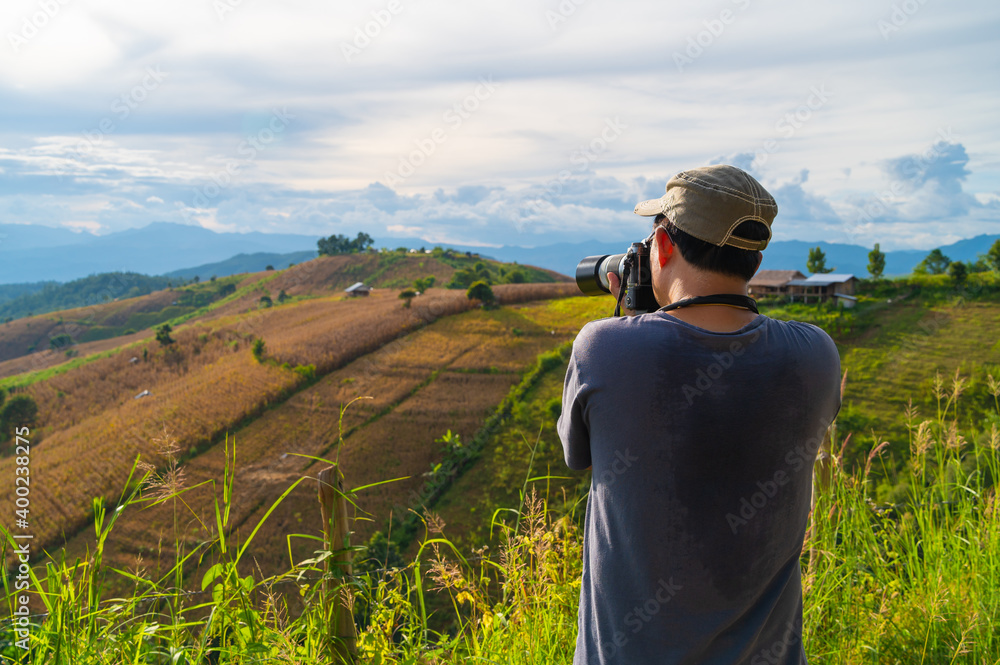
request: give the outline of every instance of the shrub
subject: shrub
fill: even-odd
[[[50,347],[52,350],[56,350],[73,345],[74,342],[70,335],[63,333],[50,338]]]
[[[164,323],[156,329],[156,339],[162,346],[166,346],[175,342],[175,340],[169,336],[173,329],[168,323]]]
[[[493,291],[489,284],[484,281],[480,280],[473,283],[467,290],[467,298],[470,300],[480,300],[484,306],[489,307],[493,305],[496,301]]]
[[[415,290],[422,293],[427,291],[429,289],[435,284],[436,280],[435,276],[432,275],[425,278],[421,278],[414,281],[414,286]]]
[[[16,428],[26,426],[31,427],[35,425],[38,412],[37,404],[31,396],[26,394],[19,394],[12,397],[0,410],[0,440],[6,440],[12,437]]]
[[[412,299],[417,295],[415,291],[407,289],[403,291],[399,294],[399,298],[404,300],[403,308],[410,308]]]
[[[257,362],[263,362],[264,355],[266,351],[266,345],[264,339],[258,338],[253,342],[252,349],[252,353]]]

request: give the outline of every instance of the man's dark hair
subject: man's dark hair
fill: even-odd
[[[720,246],[698,239],[673,225],[665,215],[659,214],[654,219],[654,225],[662,225],[685,260],[697,268],[704,270],[741,278],[749,282],[758,268],[760,252],[751,250],[745,250],[727,245]],[[769,231],[763,223],[749,219],[737,226],[732,234],[750,240],[763,240],[769,238]]]

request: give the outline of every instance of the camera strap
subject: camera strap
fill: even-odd
[[[662,307],[658,311],[665,312],[688,306],[711,304],[719,304],[742,308],[758,313],[757,304],[755,300],[747,296],[732,294],[717,294],[715,295],[701,296],[684,299]]]
[[[621,317],[621,303],[627,289],[627,282],[631,269],[631,262],[626,261],[620,279],[619,290],[619,294],[616,302],[616,306],[614,312],[614,317]]]

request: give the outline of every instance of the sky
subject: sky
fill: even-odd
[[[441,244],[537,246],[594,239],[632,242],[646,235],[649,220],[631,213],[637,201],[661,196],[668,178],[686,168],[724,162],[747,169],[779,202],[773,239],[878,244],[884,249],[927,249],[977,235],[1000,233],[1000,2],[981,0],[845,0],[835,3],[810,0],[503,0],[366,0],[348,3],[307,0],[5,0],[0,32],[0,223],[45,225],[101,235],[161,221],[195,224],[217,231],[418,238]]]

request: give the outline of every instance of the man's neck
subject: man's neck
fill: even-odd
[[[747,283],[741,279],[699,271],[671,276],[667,293],[669,300],[660,304],[665,305],[693,297],[723,294],[747,295]],[[671,310],[667,314],[692,325],[715,332],[734,332],[752,322],[757,316],[753,311],[727,305],[714,304],[712,305],[694,305]]]

